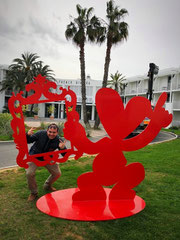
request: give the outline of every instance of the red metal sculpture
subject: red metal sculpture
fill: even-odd
[[[93,171],[80,176],[77,181],[80,191],[73,195],[73,200],[89,200],[106,199],[106,195],[102,186],[107,186],[114,185],[110,194],[109,198],[113,200],[122,199],[133,199],[135,196],[135,191],[131,190],[138,185],[143,180],[145,175],[143,166],[139,163],[134,163],[127,165],[127,162],[123,154],[123,151],[135,151],[145,146],[153,140],[159,132],[161,128],[169,125],[172,120],[172,115],[167,112],[163,107],[167,97],[167,93],[163,93],[160,97],[153,111],[150,102],[150,101],[143,97],[133,97],[128,103],[125,109],[121,98],[117,92],[108,88],[101,88],[96,95],[96,106],[101,122],[109,136],[102,139],[98,142],[94,143],[89,140],[86,136],[85,130],[79,122],[74,112],[69,113],[68,121],[65,124],[64,134],[66,139],[70,140],[73,145],[77,148],[80,153],[98,154],[95,158],[93,164]],[[129,139],[125,139],[131,132],[135,130],[146,116],[152,120],[143,132],[135,137]]]
[[[143,165],[139,163],[134,163],[128,164],[123,154],[123,151],[135,151],[145,146],[153,140],[159,132],[161,128],[169,125],[172,120],[172,115],[167,112],[163,107],[167,97],[166,92],[161,95],[154,109],[152,109],[149,101],[143,97],[135,97],[130,100],[125,109],[119,94],[114,90],[107,88],[103,88],[98,91],[96,95],[96,107],[102,124],[108,135],[97,142],[91,142],[86,136],[85,130],[79,122],[79,116],[76,110],[76,96],[73,91],[60,88],[62,94],[55,94],[49,91],[50,88],[57,88],[56,84],[48,81],[43,77],[39,75],[34,82],[26,86],[27,91],[32,89],[36,92],[31,96],[25,98],[22,96],[23,92],[13,96],[9,101],[9,108],[13,118],[11,125],[14,131],[15,142],[19,151],[17,158],[17,163],[22,167],[28,167],[27,162],[33,161],[39,166],[43,166],[48,163],[63,162],[67,160],[70,155],[75,154],[75,159],[78,159],[83,153],[96,154],[92,168],[92,172],[85,173],[77,178],[78,189],[70,189],[64,192],[58,191],[45,196],[38,200],[37,205],[40,210],[48,214],[53,216],[77,220],[105,220],[128,216],[132,215],[142,210],[145,206],[145,202],[137,196],[133,188],[137,186],[144,178],[145,174]],[[64,100],[66,105],[67,119],[64,130],[64,137],[71,142],[71,149],[68,149],[67,154],[60,160],[59,153],[63,151],[46,153],[29,156],[25,134],[22,110],[22,105],[26,104],[39,103],[53,101],[61,101]],[[141,134],[129,139],[125,139],[131,132],[135,130],[145,117],[150,118],[150,123]],[[65,214],[63,210],[59,211],[59,205],[64,205],[65,195],[67,198],[68,210]],[[92,203],[100,204],[100,212],[87,210],[92,208]],[[38,156],[44,156],[45,162],[38,161]],[[20,105],[17,109],[14,104],[18,100]],[[67,95],[71,96],[71,102],[66,99]],[[113,186],[112,190],[102,186]],[[20,113],[21,118],[17,117],[16,113]],[[45,99],[41,99],[43,94]],[[52,208],[52,212],[48,210]]]
[[[24,119],[22,108],[23,105],[39,103],[51,102],[58,101],[64,101],[66,106],[66,112],[68,113],[70,106],[74,109],[76,108],[76,94],[72,90],[63,88],[61,87],[58,89],[56,83],[48,80],[40,75],[38,75],[32,83],[26,85],[26,92],[34,92],[26,98],[23,91],[22,91],[15,96],[15,94],[9,99],[8,104],[9,109],[13,119],[11,122],[11,126],[13,130],[14,134],[13,133],[14,140],[16,147],[19,151],[17,158],[17,164],[21,167],[28,168],[27,162],[34,162],[38,166],[43,166],[47,164],[53,164],[56,162],[63,162],[67,161],[70,155],[75,154],[78,158],[77,152],[73,148],[66,150],[67,154],[62,158],[60,158],[60,153],[63,153],[65,150],[58,151],[39,154],[31,155],[28,154],[28,149],[25,130]],[[52,89],[53,89],[60,90],[60,94],[52,93]],[[36,157],[43,157],[45,161],[39,161]],[[66,100],[70,97],[70,101]]]

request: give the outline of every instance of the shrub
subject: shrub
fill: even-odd
[[[174,130],[178,130],[178,127],[176,126],[171,127],[170,129]]]
[[[8,106],[4,106],[2,112],[3,113],[9,113],[9,109]]]
[[[12,119],[12,118],[11,114],[7,113],[0,113],[0,135],[9,136],[7,137],[12,138],[13,131],[11,127],[10,123]]]
[[[40,125],[40,129],[42,130],[46,130],[49,124],[47,123],[41,122]]]
[[[62,122],[60,122],[57,124],[59,128],[59,134],[58,132],[59,136],[62,136],[60,137],[64,136],[63,127],[64,129],[64,123]]]

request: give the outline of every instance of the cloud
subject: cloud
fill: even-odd
[[[59,30],[60,32],[58,24],[54,23],[54,19],[56,18],[52,18],[52,24],[51,24],[47,21],[43,19],[39,19],[35,17],[30,16],[28,20],[29,20],[29,28],[31,29],[31,33],[35,35],[33,36],[39,37],[43,39],[46,38],[44,39],[50,38],[54,41],[60,44],[64,44],[66,43],[65,38],[61,37],[61,33],[60,35]],[[58,21],[59,23],[59,18]],[[60,23],[59,24],[60,26]]]
[[[10,36],[8,35],[15,34],[15,30],[7,21],[4,17],[0,15],[0,35],[3,37]]]
[[[11,63],[12,59],[27,51],[31,52],[36,53],[43,58],[44,55],[46,59],[50,58],[55,60],[62,58],[62,52],[61,50],[67,42],[64,35],[63,29],[61,23],[61,18],[55,12],[51,11],[47,12],[48,11],[39,5],[43,3],[34,0],[30,1],[26,1],[18,0],[19,6],[13,1],[6,0],[8,1],[3,1],[0,11],[0,63]],[[45,64],[49,64],[48,62]]]
[[[13,59],[21,56],[22,53],[26,51],[37,53],[45,63],[49,65],[56,73],[58,77],[64,77],[75,78],[80,75],[79,56],[79,48],[72,44],[72,41],[67,41],[64,34],[67,26],[70,21],[69,15],[77,17],[76,6],[78,3],[83,7],[88,8],[94,6],[94,14],[104,19],[106,14],[106,1],[98,0],[93,0],[89,1],[85,0],[72,0],[74,1],[60,0],[2,0],[0,10],[0,64],[10,64]],[[142,74],[147,72],[149,62],[153,61],[161,68],[178,66],[180,61],[179,49],[180,35],[180,30],[178,23],[180,19],[179,14],[180,0],[152,0],[151,2],[142,0],[116,0],[115,3],[121,7],[128,9],[129,15],[125,20],[129,25],[129,37],[127,41],[112,48],[110,68],[110,73],[118,71],[127,76],[132,75]],[[104,68],[104,62],[106,47],[106,43],[100,47],[93,45],[86,44],[85,48],[86,68],[86,72],[96,79],[102,79]]]

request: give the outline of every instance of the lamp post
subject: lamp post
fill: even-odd
[[[159,70],[159,67],[154,64],[155,63],[150,63],[149,66],[149,71],[147,76],[149,77],[148,84],[148,88],[147,97],[151,103],[152,98],[153,88],[153,83],[154,75],[157,75]]]

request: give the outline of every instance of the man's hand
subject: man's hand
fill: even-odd
[[[35,128],[33,126],[28,132],[27,134],[30,136],[32,136],[34,133]]]
[[[66,140],[63,142],[60,138],[59,140],[59,147],[60,149],[64,149],[65,148]]]

